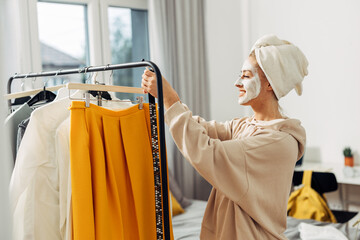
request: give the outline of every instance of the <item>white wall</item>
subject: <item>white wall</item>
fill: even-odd
[[[246,114],[247,110],[237,104],[238,92],[234,84],[240,73],[244,58],[248,53],[243,49],[249,34],[243,34],[242,28],[246,29],[243,18],[240,14],[242,7],[242,3],[238,0],[225,0],[221,1],[215,0],[205,0],[205,23],[206,27],[205,31],[206,37],[206,49],[208,68],[208,74],[210,86],[210,106],[211,118],[220,121],[229,120],[240,115]]]
[[[207,47],[211,101],[211,115],[213,119],[220,120],[230,119],[243,113],[249,113],[236,105],[237,93],[233,86],[233,82],[239,73],[242,62],[245,58],[244,47],[250,48],[255,41],[264,34],[272,33],[297,45],[303,50],[309,61],[309,75],[305,78],[303,96],[298,97],[294,91],[280,101],[281,104],[288,116],[300,119],[307,132],[307,146],[305,154],[305,161],[339,162],[343,161],[342,149],[348,145],[352,147],[353,151],[360,152],[360,93],[360,77],[358,72],[360,60],[360,1],[354,0],[336,0],[332,1],[320,0],[315,1],[307,0],[251,0],[226,0],[222,1],[206,0],[206,27]],[[356,163],[360,164],[359,155],[355,154]],[[246,42],[247,35],[250,45]]]

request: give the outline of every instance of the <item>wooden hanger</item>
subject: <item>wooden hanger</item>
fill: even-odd
[[[81,90],[85,90],[90,91],[88,90],[95,91],[107,91],[116,92],[133,93],[144,94],[143,89],[141,88],[134,87],[120,86],[108,85],[94,84],[74,83],[67,83],[66,86],[69,90],[74,89]]]
[[[37,89],[36,89],[25,91],[14,93],[4,95],[4,98],[8,100],[11,99],[21,98],[22,97],[34,95],[44,90],[43,88],[39,88]],[[46,87],[46,90],[51,91],[56,91],[61,88],[66,86],[64,85],[56,85],[58,86]]]
[[[86,105],[86,107],[90,107],[90,101],[94,99],[90,99],[90,95],[89,91],[96,91],[103,92],[107,91],[116,92],[131,93],[144,94],[144,92],[142,88],[124,86],[106,85],[96,84],[74,83],[67,83],[65,87],[69,89],[69,99],[74,100],[78,100],[85,101]],[[71,97],[70,94],[70,90],[82,90],[86,91],[85,96],[85,98],[76,99]],[[131,102],[135,102],[139,103],[139,109],[143,109],[143,101],[144,99],[141,95],[139,98],[138,96],[136,101],[130,101]],[[100,106],[102,101],[100,96],[100,99],[95,99],[98,101],[98,105]],[[122,101],[127,101],[129,100],[109,100],[112,101],[117,101],[124,102]]]

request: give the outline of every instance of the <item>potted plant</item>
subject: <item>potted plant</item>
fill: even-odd
[[[345,159],[345,166],[348,166],[353,167],[354,165],[354,160],[352,152],[350,147],[345,147],[347,148],[344,148],[343,152]]]

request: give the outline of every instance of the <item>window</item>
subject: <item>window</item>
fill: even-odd
[[[22,53],[24,57],[22,63],[23,72],[55,71],[60,69],[79,68],[83,66],[96,66],[137,61],[144,59],[149,59],[149,54],[147,22],[147,0],[35,0],[19,6],[21,12],[30,13],[21,15],[22,36]],[[98,73],[97,80],[107,84],[124,85],[140,87],[142,69],[119,70],[114,71],[113,75],[109,72]],[[83,82],[89,76],[73,74],[75,75],[62,76],[48,81],[47,85],[59,85],[67,78],[73,82]],[[39,84],[26,85],[25,89],[39,87]],[[118,95],[122,98],[129,98],[134,99],[134,94],[130,95]],[[18,87],[13,90],[18,91]],[[43,80],[37,79],[37,82]]]
[[[136,10],[128,8],[114,7],[109,7],[108,10],[109,35],[111,51],[111,63],[114,64],[141,61],[141,59],[149,59],[149,55],[147,23],[147,11],[141,10]],[[134,86],[139,87],[141,84],[141,76],[143,72],[143,69],[135,68],[137,69],[124,69],[113,72],[113,84],[125,86]],[[136,96],[133,94],[121,93],[117,93],[117,97],[121,99],[130,99],[134,100]]]
[[[69,4],[45,2],[37,2],[38,18],[38,28],[40,44],[42,71],[49,71],[63,69],[68,69],[81,68],[82,66],[89,65],[89,52],[87,28],[87,6],[78,4]],[[57,85],[71,77],[71,82],[83,82],[83,76],[79,75],[75,75],[71,76],[63,76],[60,78],[52,78],[48,84],[49,85]]]

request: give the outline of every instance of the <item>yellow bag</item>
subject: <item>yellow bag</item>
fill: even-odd
[[[299,219],[313,219],[319,221],[336,223],[336,219],[335,217],[329,208],[325,199],[318,194],[315,190],[311,188],[312,171],[304,171],[303,175],[303,179],[302,183],[304,186],[297,190],[291,193],[288,202],[287,211],[289,216]]]

